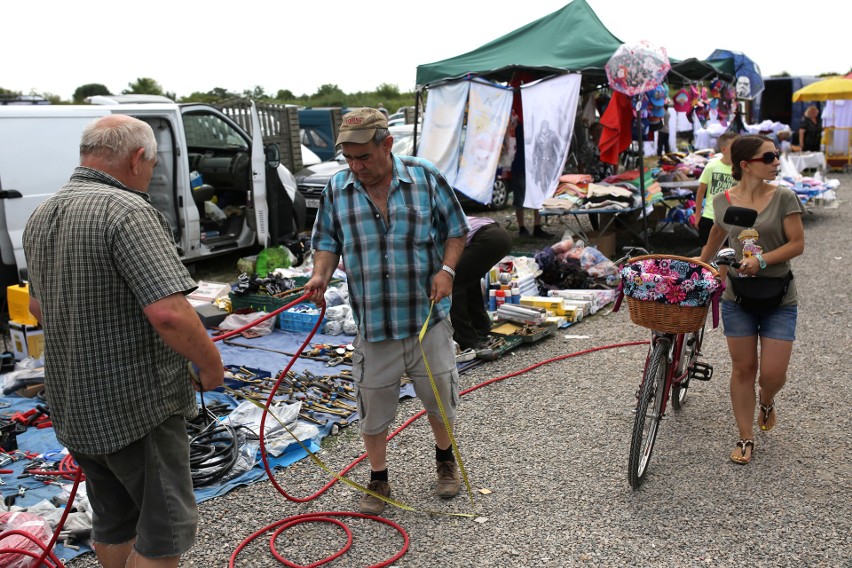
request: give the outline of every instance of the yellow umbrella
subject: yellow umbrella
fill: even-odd
[[[852,80],[844,77],[836,76],[809,84],[793,93],[792,98],[793,102],[808,101],[847,100],[852,99]]]

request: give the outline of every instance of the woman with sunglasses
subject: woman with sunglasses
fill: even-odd
[[[804,249],[803,206],[794,191],[766,182],[775,179],[780,162],[774,143],[770,138],[760,135],[748,135],[737,138],[731,145],[732,177],[739,182],[729,190],[714,197],[714,224],[700,258],[707,263],[726,240],[742,259],[740,268],[736,270],[739,276],[782,277],[789,273],[791,259],[802,254]],[[758,423],[762,431],[767,432],[775,426],[778,419],[775,398],[785,383],[794,340],[797,311],[797,296],[795,280],[791,280],[780,306],[764,313],[752,313],[736,302],[729,285],[722,298],[723,326],[732,363],[730,396],[740,438],[729,458],[739,464],[749,464],[754,449],[755,383],[759,385],[757,395]],[[758,215],[753,227],[739,227],[724,224],[725,211],[732,205],[756,210]]]

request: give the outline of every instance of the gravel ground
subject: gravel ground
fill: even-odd
[[[851,297],[842,278],[844,249],[852,235],[852,175],[835,175],[842,180],[839,209],[816,209],[805,217],[806,252],[793,262],[800,292],[799,338],[794,349],[787,386],[777,398],[779,423],[771,433],[759,433],[752,463],[742,467],[727,460],[737,436],[728,396],[730,365],[721,330],[707,331],[704,354],[717,373],[711,382],[692,384],[686,406],[680,412],[668,411],[645,482],[639,491],[632,491],[626,480],[627,458],[633,416],[631,412],[645,354],[645,346],[621,346],[550,363],[480,389],[461,398],[456,435],[476,498],[473,506],[464,494],[447,503],[433,496],[433,443],[425,419],[416,422],[389,443],[389,460],[395,498],[421,510],[474,513],[478,520],[388,508],[385,517],[403,526],[410,536],[410,550],[394,565],[401,567],[470,566],[556,567],[561,566],[852,566],[852,482],[849,349],[852,337]],[[301,512],[356,511],[359,494],[342,483],[306,504],[288,503],[267,480],[201,504],[198,543],[181,561],[183,567],[227,566],[229,557],[245,537],[268,524]],[[499,360],[482,365],[461,376],[462,389],[524,369],[555,357],[594,347],[646,340],[649,332],[631,324],[626,309],[618,313],[603,312],[536,344],[523,346]],[[389,558],[401,547],[402,539],[387,525],[357,519],[349,522],[354,540],[351,551],[330,566],[366,566]],[[295,563],[317,561],[345,541],[340,529],[328,523],[296,526],[275,542]],[[296,497],[311,494],[330,478],[307,459],[277,474],[277,481]],[[352,427],[326,443],[320,455],[332,469],[341,469],[364,450],[360,439]],[[235,566],[260,567],[280,565],[269,553],[268,536],[241,551]],[[396,426],[421,409],[416,399],[401,404]],[[97,565],[92,554],[69,563],[74,568]],[[355,482],[369,478],[366,462],[351,472]],[[518,250],[536,250],[542,242],[518,240]],[[673,235],[670,250],[692,245]],[[501,220],[512,218],[510,211],[491,215]]]

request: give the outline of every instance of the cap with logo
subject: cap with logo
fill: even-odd
[[[347,143],[363,144],[372,140],[378,128],[387,129],[388,125],[387,117],[379,110],[371,108],[359,108],[344,115],[342,121],[336,141],[336,145]]]
[[[680,89],[676,94],[674,98],[674,107],[677,112],[687,112],[692,106],[692,101],[688,91],[685,89]]]
[[[650,94],[649,92],[649,97],[653,105],[658,106],[663,106],[668,95],[667,89],[661,85],[655,88]]]

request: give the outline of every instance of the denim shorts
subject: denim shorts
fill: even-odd
[[[87,495],[91,504],[93,521],[92,538],[97,544],[122,544],[137,538],[134,547],[139,554],[148,558],[177,557],[189,550],[194,543],[198,518],[197,508],[190,475],[188,438],[184,418],[176,415],[168,418],[141,439],[114,453],[105,455],[93,455],[71,452],[86,476]]]
[[[357,388],[357,404],[359,415],[359,429],[362,434],[371,435],[380,433],[387,429],[394,420],[399,402],[402,375],[406,374],[412,381],[417,396],[430,416],[440,417],[441,413],[425,366],[417,335],[402,339],[391,339],[375,342],[366,342],[359,335],[354,343],[352,376]],[[453,329],[448,319],[444,319],[428,329],[423,339],[423,349],[440,398],[441,405],[449,421],[454,422],[459,397],[458,378],[453,341]]]
[[[779,307],[765,314],[754,314],[747,311],[735,302],[724,300],[721,304],[724,335],[728,337],[746,337],[757,336],[786,341],[794,341],[797,318],[797,305]]]

